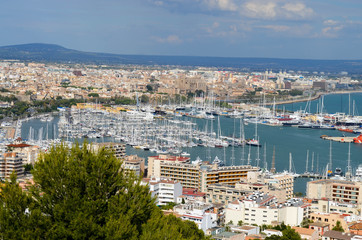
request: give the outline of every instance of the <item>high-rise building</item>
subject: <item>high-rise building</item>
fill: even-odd
[[[14,172],[16,173],[17,177],[21,177],[24,175],[23,160],[17,153],[13,152],[8,152],[0,155],[0,176],[2,179],[6,179],[10,178],[10,175]]]
[[[247,173],[251,171],[259,171],[259,167],[253,167],[249,165],[237,166],[222,167],[217,164],[210,164],[198,162],[199,163],[190,163],[190,158],[186,157],[180,157],[164,155],[149,157],[148,160],[148,177],[166,178],[178,181],[186,188],[198,189],[203,192],[206,192],[208,185],[218,183],[224,183],[230,185],[234,185],[242,179],[247,177]]]
[[[111,142],[108,142],[104,143],[93,143],[91,144],[91,148],[95,151],[97,151],[104,147],[105,149],[109,149],[114,152],[116,158],[121,159],[123,159],[125,156],[126,155],[125,146],[124,144]]]

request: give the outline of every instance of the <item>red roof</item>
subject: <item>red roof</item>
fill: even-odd
[[[186,196],[202,197],[203,197],[207,194],[206,193],[198,192],[197,189],[187,188],[183,188],[183,190],[182,194]]]
[[[33,145],[29,145],[27,144],[22,143],[20,144],[10,144],[6,146],[9,147],[18,148],[29,147]]]
[[[175,161],[186,161],[191,159],[188,157],[177,156],[169,155],[165,156],[165,155],[160,156],[161,155],[157,156],[152,156],[150,157],[157,159],[155,160],[160,160]]]

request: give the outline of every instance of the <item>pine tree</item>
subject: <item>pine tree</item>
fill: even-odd
[[[172,216],[165,217],[156,205],[147,187],[140,184],[140,179],[133,174],[126,173],[121,167],[121,163],[109,150],[103,149],[97,152],[91,151],[88,143],[81,146],[76,144],[69,148],[62,144],[51,148],[49,152],[40,155],[38,162],[34,165],[33,174],[35,184],[27,192],[23,192],[16,182],[15,176],[1,187],[0,204],[0,239],[137,239],[203,239],[205,234],[192,222],[184,222]]]

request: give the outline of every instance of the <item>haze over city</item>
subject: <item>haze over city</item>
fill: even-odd
[[[0,11],[0,25],[3,33],[0,42],[0,46],[37,42],[58,44],[69,48],[86,51],[125,54],[168,55],[213,56],[232,57],[261,57],[319,59],[361,59],[362,17],[361,13],[362,3],[357,0],[319,0],[315,1],[257,0],[132,0],[118,1],[114,0],[102,1],[87,0],[69,1],[46,1],[42,0],[30,1],[20,0],[3,2]]]

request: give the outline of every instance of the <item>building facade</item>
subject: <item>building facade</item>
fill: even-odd
[[[23,160],[17,153],[13,152],[8,152],[0,155],[0,178],[5,179],[9,179],[12,173],[13,173],[14,171],[18,178],[23,176],[24,174]]]

